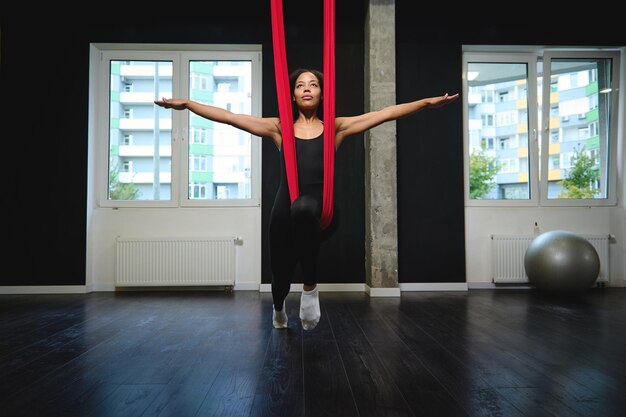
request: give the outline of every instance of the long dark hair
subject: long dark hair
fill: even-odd
[[[293,96],[295,89],[295,85],[297,80],[300,75],[306,72],[312,73],[317,79],[321,90],[323,94],[323,87],[324,81],[322,72],[315,69],[299,68],[292,71],[289,76],[290,88]],[[323,107],[321,104],[317,109],[317,116],[323,121]],[[297,106],[293,105],[294,118],[298,117],[298,111]],[[323,95],[322,95],[321,103],[323,103]]]

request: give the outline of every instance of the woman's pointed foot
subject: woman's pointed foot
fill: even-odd
[[[283,301],[283,306],[281,310],[277,311],[272,305],[273,313],[273,324],[274,328],[280,329],[287,328],[288,326],[288,317],[285,310],[285,304]]]
[[[301,296],[300,317],[303,329],[307,330],[311,330],[315,328],[319,322],[321,315],[319,300],[319,293],[317,287],[312,290],[308,291],[303,290]]]

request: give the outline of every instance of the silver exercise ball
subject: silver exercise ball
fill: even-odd
[[[600,269],[600,260],[597,252],[591,243],[586,239],[574,233],[563,230],[554,230],[542,234],[533,239],[524,255],[524,266],[529,280],[537,289],[554,292],[579,292],[587,290],[593,285],[598,277]]]

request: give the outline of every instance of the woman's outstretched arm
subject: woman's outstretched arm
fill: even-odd
[[[431,97],[405,103],[389,106],[380,110],[366,113],[358,116],[348,117],[336,117],[336,147],[337,149],[346,137],[362,133],[385,122],[400,119],[420,111],[427,108],[436,109],[444,106],[458,99],[459,93],[452,95],[446,94],[442,96]]]
[[[280,146],[280,127],[278,118],[265,118],[242,114],[238,114],[221,108],[186,99],[169,99],[163,98],[160,100],[154,100],[155,104],[165,108],[179,110],[188,110],[202,117],[213,121],[230,125],[257,136],[272,139],[279,148]]]

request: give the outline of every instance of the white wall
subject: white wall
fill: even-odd
[[[97,208],[92,211],[88,227],[87,262],[87,291],[113,291],[115,275],[115,240],[117,236],[126,237],[186,238],[205,237],[241,237],[244,245],[236,246],[236,255],[237,263],[235,289],[247,289],[258,290],[261,282],[261,207],[232,207],[230,208],[189,208],[177,209],[159,208],[139,209],[131,208],[117,209]]]
[[[622,139],[618,144],[617,184],[619,192],[618,199],[619,203],[615,210],[611,210],[611,226],[621,238],[617,238],[612,246],[610,255],[614,261],[611,262],[611,272],[614,278],[613,281],[617,286],[626,286],[626,205],[625,201],[626,197],[626,116],[626,83],[626,47],[621,48],[621,72],[620,77],[621,81],[620,92],[620,111],[622,116],[619,121],[618,135]]]
[[[465,211],[466,233],[466,257],[467,281],[470,288],[472,283],[491,283],[491,234],[533,235],[536,221],[541,233],[551,230],[569,230],[573,232],[584,234],[611,234],[615,236],[615,241],[610,244],[610,279],[609,286],[624,286],[624,261],[626,254],[623,243],[626,238],[623,221],[619,225],[617,219],[624,217],[624,209],[623,205],[619,207],[531,207],[500,207],[496,208],[484,207],[466,207]]]
[[[146,238],[175,238],[226,237],[241,238],[244,244],[236,246],[236,268],[235,289],[259,289],[261,282],[261,205],[231,207],[187,207],[109,208],[97,205],[99,186],[106,183],[108,160],[101,155],[108,153],[107,143],[97,141],[108,134],[108,120],[102,120],[100,111],[108,110],[108,97],[98,98],[96,94],[89,94],[88,160],[86,279],[86,291],[115,291],[115,241],[117,237]],[[110,48],[106,45],[90,45],[90,91],[107,91],[106,77],[100,76],[98,71],[103,70],[100,65],[101,47]],[[255,114],[261,114],[260,103],[260,66],[255,83],[255,95],[259,97],[259,104]],[[255,46],[241,45],[242,51],[252,48],[254,55],[261,51]],[[261,185],[258,180],[253,191],[253,195],[260,195]],[[259,150],[257,173],[252,173],[260,178],[261,167]],[[193,46],[183,45],[185,51]],[[128,45],[128,49],[133,49],[134,45]],[[142,51],[148,46],[141,45]]]

